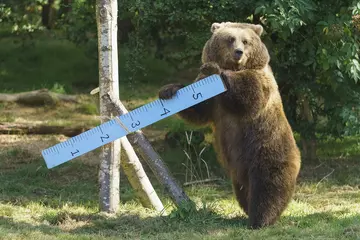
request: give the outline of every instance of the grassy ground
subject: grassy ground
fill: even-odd
[[[121,208],[117,216],[107,216],[98,212],[98,187],[97,182],[99,149],[51,170],[47,170],[39,151],[64,139],[62,135],[44,136],[20,136],[0,135],[0,239],[28,239],[32,240],[53,239],[360,239],[360,178],[359,171],[360,139],[355,137],[337,141],[331,139],[321,142],[319,149],[319,160],[315,162],[303,162],[295,197],[281,219],[275,226],[256,231],[246,230],[246,217],[239,208],[234,198],[227,178],[210,184],[185,187],[186,193],[197,203],[198,212],[183,215],[175,209],[161,187],[146,168],[157,192],[170,214],[166,216],[160,216],[151,209],[146,209],[141,206],[123,174],[121,181]],[[44,39],[37,41],[35,46],[21,51],[11,38],[2,38],[0,42],[0,90],[4,92],[15,92],[47,87],[57,91],[79,94],[80,104],[61,104],[55,107],[32,108],[13,104],[0,104],[0,122],[26,122],[59,125],[69,125],[80,124],[94,127],[99,121],[96,116],[95,104],[87,94],[97,84],[96,67],[84,54],[82,50],[64,41]],[[184,150],[188,152],[194,145],[185,144],[173,147],[163,140],[167,130],[183,132],[193,128],[174,117],[170,117],[143,130],[149,137],[177,179],[182,183],[190,178],[186,174],[184,165],[188,164]],[[150,77],[155,80],[151,82],[141,79],[137,82],[126,82],[120,90],[128,108],[132,109],[153,99],[159,86],[170,80],[166,78]],[[209,165],[212,176],[223,177],[221,170],[215,162],[215,156],[211,147],[205,145],[206,149],[202,157]],[[171,71],[162,70],[164,63],[158,62],[148,68],[162,76],[170,76]],[[196,146],[197,153],[205,146]]]
[[[337,155],[334,150],[331,158],[322,158],[320,162],[304,164],[294,199],[280,221],[275,226],[257,231],[246,230],[246,217],[239,208],[232,194],[230,185],[226,180],[209,185],[193,186],[185,188],[188,195],[197,203],[199,212],[186,215],[183,219],[178,212],[171,212],[174,208],[154,178],[150,176],[155,187],[170,215],[161,217],[155,212],[149,209],[144,209],[138,201],[125,178],[121,179],[121,211],[115,216],[106,216],[97,212],[98,203],[97,180],[98,163],[97,150],[52,170],[47,170],[38,152],[46,146],[59,140],[60,136],[33,137],[27,136],[11,136],[1,135],[0,142],[2,146],[0,153],[0,238],[5,239],[202,239],[353,239],[360,239],[360,178],[358,172],[358,157],[341,157],[343,146],[339,146]],[[347,139],[342,144],[348,149],[359,154],[360,146],[353,143],[354,139]],[[177,172],[172,165],[173,157],[162,153],[172,172]],[[178,175],[177,178],[182,182],[184,176]]]

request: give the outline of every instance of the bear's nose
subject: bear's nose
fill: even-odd
[[[240,59],[243,53],[244,52],[240,49],[236,49],[235,52],[236,57]]]

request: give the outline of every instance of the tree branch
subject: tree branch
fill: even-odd
[[[127,136],[131,144],[137,144],[142,151],[144,158],[158,180],[165,188],[174,203],[179,207],[183,204],[186,203],[194,204],[185,193],[181,187],[171,175],[168,169],[157,152],[154,149],[146,138],[141,131],[139,130]],[[114,114],[118,115],[122,115],[128,112],[124,105],[122,104],[120,100],[112,98],[109,93],[105,93],[101,98],[106,102],[107,102],[108,106],[112,106]]]

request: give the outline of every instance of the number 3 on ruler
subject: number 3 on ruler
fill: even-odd
[[[138,122],[133,122],[131,125],[132,128],[135,128],[140,125],[140,121],[136,121]]]
[[[220,75],[213,75],[185,87],[184,91],[179,94],[179,101],[163,102],[160,98],[144,106],[140,111],[134,110],[123,116],[122,120],[128,116],[132,119],[127,122],[130,130],[133,130],[145,127],[158,121],[170,115],[186,109],[197,104],[202,101],[216,96],[226,91],[226,89]],[[118,131],[118,125],[104,123],[99,126],[100,134],[95,131],[87,131],[86,133],[82,133],[80,138],[67,139],[65,143],[60,143],[41,152],[49,169],[59,165],[92,150],[104,145],[106,143],[127,135],[130,131]],[[144,115],[140,114],[133,118],[131,114],[142,112],[145,107],[147,113]],[[86,136],[89,141],[85,142],[82,136]],[[114,119],[110,121],[114,124]],[[107,131],[102,131],[102,127]]]

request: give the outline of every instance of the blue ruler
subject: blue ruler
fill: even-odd
[[[130,133],[145,127],[201,102],[226,91],[226,89],[219,75],[213,75],[180,89],[173,98],[166,100],[162,100],[158,99],[115,118],[98,126],[60,143],[53,146],[42,151],[42,154],[49,169],[59,165],[113,141],[125,136]]]

